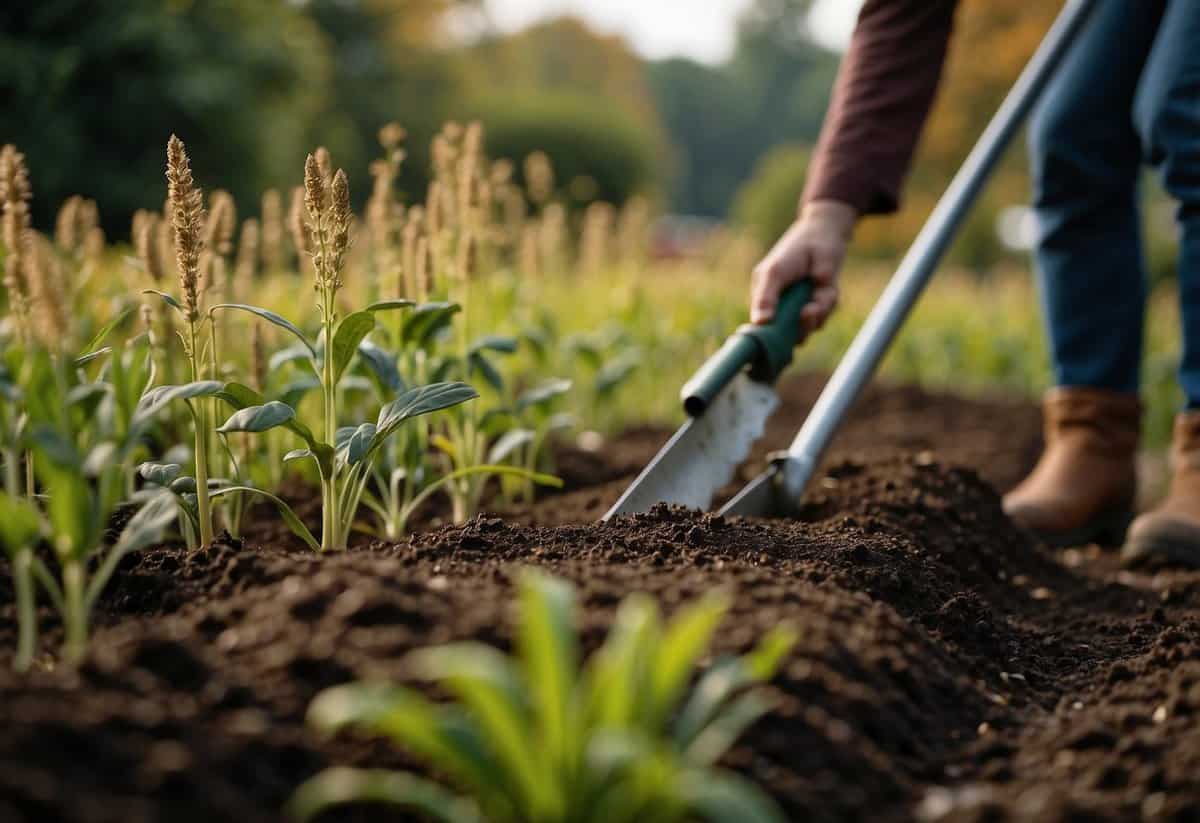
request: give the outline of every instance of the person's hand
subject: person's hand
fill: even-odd
[[[799,217],[753,270],[751,293],[751,321],[756,324],[768,323],[774,316],[780,295],[790,284],[807,279],[814,283],[812,297],[801,313],[801,339],[820,328],[836,307],[839,295],[838,276],[857,218],[857,211],[849,205],[831,200],[809,202],[802,209]]]

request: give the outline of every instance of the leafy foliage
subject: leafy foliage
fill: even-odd
[[[772,823],[784,819],[772,800],[748,780],[714,765],[740,735],[771,708],[759,685],[769,680],[794,642],[787,629],[776,629],[746,656],[720,658],[688,688],[728,605],[719,594],[684,607],[665,625],[654,602],[636,594],[623,601],[605,644],[584,663],[575,629],[575,594],[568,583],[527,571],[520,584],[515,657],[477,643],[450,644],[414,652],[410,660],[413,669],[451,695],[454,702],[438,705],[411,688],[377,683],[350,684],[324,691],[310,704],[309,722],[326,733],[347,729],[391,739],[443,774],[464,793],[460,797],[417,775],[339,768],[321,773],[300,788],[292,800],[293,813],[307,821],[334,804],[371,800],[415,809],[442,821],[530,821],[680,821],[689,819]]]

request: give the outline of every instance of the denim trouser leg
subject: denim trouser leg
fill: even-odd
[[[1101,2],[1034,113],[1029,132],[1035,210],[1038,226],[1036,260],[1057,385],[1137,391],[1142,344],[1145,285],[1137,201],[1137,184],[1142,148],[1131,116],[1140,78],[1155,41],[1167,0],[1107,0]]]
[[[1143,73],[1134,109],[1134,117],[1146,159],[1158,168],[1165,189],[1178,204],[1177,218],[1180,230],[1180,253],[1177,273],[1183,334],[1183,351],[1180,369],[1180,381],[1189,409],[1200,409],[1200,3],[1195,0],[1170,0]]]

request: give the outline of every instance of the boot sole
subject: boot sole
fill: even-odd
[[[1196,542],[1160,536],[1130,540],[1124,545],[1121,552],[1121,560],[1123,564],[1129,566],[1148,565],[1158,562],[1194,567],[1200,567],[1200,546]]]
[[[1029,529],[1024,530],[1037,540],[1052,548],[1061,549],[1093,544],[1115,547],[1124,544],[1127,530],[1134,517],[1132,510],[1119,510],[1101,514],[1087,524],[1078,528],[1061,532],[1048,532]]]

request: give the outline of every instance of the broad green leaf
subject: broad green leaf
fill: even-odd
[[[135,416],[135,420],[145,420],[150,418],[172,401],[177,400],[190,400],[200,397],[215,396],[221,393],[224,385],[219,381],[203,380],[180,385],[170,385],[162,386],[151,389],[144,394],[139,402]]]
[[[194,477],[190,476],[181,476],[170,483],[169,487],[171,491],[179,495],[193,494],[194,495],[197,489],[197,485]]]
[[[478,397],[478,393],[467,384],[456,383],[438,383],[411,389],[381,409],[376,423],[377,431],[373,448],[378,446],[388,437],[405,421],[419,416],[454,406]]]
[[[295,513],[288,504],[276,496],[263,490],[246,486],[229,486],[211,493],[210,498],[214,499],[235,493],[247,493],[262,496],[274,503],[277,509],[292,532],[302,539],[313,551],[320,552],[320,544],[300,518]]]
[[[498,392],[504,392],[504,378],[492,362],[482,352],[472,352],[467,356],[468,370],[468,380],[476,373],[480,374],[487,383]]]
[[[218,396],[236,409],[240,410],[255,406],[267,405],[267,401],[262,395],[244,384],[232,382],[224,384]],[[301,422],[293,418],[282,424],[291,431],[301,437],[321,460],[322,453],[329,454],[332,447],[319,443],[309,428]]]
[[[492,351],[500,353],[515,353],[518,348],[518,341],[517,337],[498,335],[487,335],[472,342],[467,349],[469,353]]]
[[[461,306],[455,303],[441,302],[433,302],[418,305],[405,321],[401,335],[403,342],[415,344],[422,347],[426,346],[440,330],[450,323],[453,315],[462,310]]]
[[[595,391],[602,396],[610,393],[626,381],[640,365],[640,358],[632,352],[615,360],[605,363],[598,372],[595,379]]]
[[[235,412],[216,431],[224,434],[235,432],[261,433],[286,424],[294,420],[296,411],[290,406],[279,401],[271,401],[263,405],[246,407]]]
[[[417,306],[415,302],[407,299],[389,299],[375,302],[367,306],[364,310],[371,313],[382,311],[401,309]]]
[[[719,593],[711,593],[697,601],[682,607],[669,623],[664,631],[660,654],[654,662],[651,689],[651,716],[656,726],[669,716],[691,679],[693,669],[709,647],[713,634],[729,608],[729,597]]]
[[[487,823],[472,800],[457,796],[430,780],[409,773],[339,767],[325,770],[301,785],[290,800],[288,807],[289,816],[300,821],[310,821],[331,808],[350,803],[368,803],[385,804],[419,812],[422,818],[447,823]]]
[[[554,378],[544,382],[522,393],[516,400],[516,406],[519,411],[531,408],[537,408],[547,404],[551,401],[569,392],[572,386],[572,380]]]
[[[683,775],[678,782],[678,789],[686,806],[700,819],[712,823],[787,823],[787,819],[772,798],[756,785],[744,778],[731,772],[708,770],[696,770]]]
[[[148,482],[165,487],[170,486],[172,482],[182,474],[182,468],[180,464],[155,462],[144,462],[138,466],[137,470],[139,475]]]
[[[580,655],[575,626],[575,598],[571,584],[531,570],[523,576],[519,590],[519,621],[516,641],[534,714],[540,727],[541,742],[560,769],[568,770],[575,766],[581,742],[578,715],[574,700]],[[558,798],[564,805],[569,798]]]
[[[404,384],[399,372],[396,358],[380,347],[369,341],[363,341],[359,346],[360,361],[364,364],[379,388],[381,394],[385,397],[390,397],[402,391]]]
[[[375,317],[370,311],[360,311],[349,315],[342,320],[335,331],[332,343],[334,383],[338,382],[363,340],[375,327]]]
[[[347,464],[352,466],[360,462],[367,453],[376,432],[376,424],[364,423],[357,427],[348,439],[346,444],[345,453]]]
[[[276,351],[268,360],[268,370],[273,373],[289,363],[300,361],[307,365],[309,369],[313,370],[313,356],[310,349],[304,345],[295,345]]]
[[[273,324],[290,332],[306,347],[313,357],[316,357],[316,350],[301,330],[290,321],[278,314],[260,307],[244,304],[227,303],[215,305],[210,309],[210,313],[222,309],[233,309],[248,312],[268,321]]]
[[[183,307],[175,297],[165,292],[152,289],[144,289],[142,294],[154,294],[158,296],[170,307],[182,313],[184,311]]]
[[[313,374],[305,374],[289,382],[280,389],[278,399],[297,410],[303,398],[310,392],[321,387],[320,381]]]
[[[511,429],[503,435],[493,444],[488,453],[487,459],[489,463],[501,463],[518,449],[532,442],[535,438],[535,432],[528,429]]]

